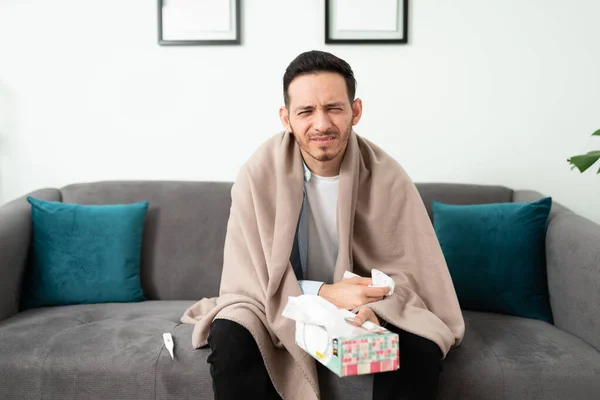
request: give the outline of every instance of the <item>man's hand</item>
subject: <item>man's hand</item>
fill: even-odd
[[[380,325],[380,322],[378,318],[372,309],[368,307],[362,307],[357,314],[353,321],[354,325],[359,326],[363,325],[366,321],[370,321],[377,325]]]
[[[368,287],[372,282],[372,278],[355,277],[353,278],[345,279],[335,284],[325,284],[321,286],[318,295],[324,298],[340,308],[351,310],[365,304],[381,300],[389,292],[390,288],[386,287],[379,288],[375,287]]]

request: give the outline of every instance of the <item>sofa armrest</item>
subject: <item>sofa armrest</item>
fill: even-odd
[[[21,197],[0,207],[0,321],[10,317],[18,312],[22,284],[27,262],[31,238],[31,211],[30,206],[25,197]],[[61,197],[60,192],[56,189],[44,189],[28,194],[38,199],[60,201]]]
[[[547,271],[551,305],[555,326],[580,338],[600,351],[600,225],[593,222],[573,212],[559,203],[553,201],[552,210],[550,215],[546,241],[546,251]],[[513,201],[535,201],[545,196],[536,191],[518,190],[513,193]]]
[[[555,325],[560,328],[579,337],[600,351],[600,225],[571,212],[561,212],[551,219],[546,240],[548,280]]]

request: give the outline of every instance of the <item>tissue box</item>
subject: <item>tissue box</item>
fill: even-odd
[[[369,322],[355,330],[356,334],[349,337],[330,337],[324,327],[296,322],[296,343],[323,365],[340,377],[375,373],[396,370],[400,368],[399,338],[397,334]]]

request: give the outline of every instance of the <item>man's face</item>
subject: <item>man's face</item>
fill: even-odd
[[[293,80],[288,88],[289,104],[287,108],[283,107],[280,111],[280,116],[283,124],[294,136],[305,156],[307,155],[320,162],[327,162],[335,160],[343,155],[353,126],[357,124],[363,107],[359,99],[351,103],[348,97],[346,84],[344,78],[339,74],[327,72],[321,72],[316,74],[301,75]]]

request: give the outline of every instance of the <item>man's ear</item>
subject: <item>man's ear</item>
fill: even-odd
[[[284,106],[282,106],[281,108],[280,106],[279,114],[281,122],[285,129],[289,132],[291,132],[291,127],[289,121],[289,113],[288,109]]]
[[[353,102],[352,107],[353,116],[352,119],[352,124],[353,126],[357,125],[361,118],[362,114],[363,104],[362,106],[362,101],[359,97]]]

